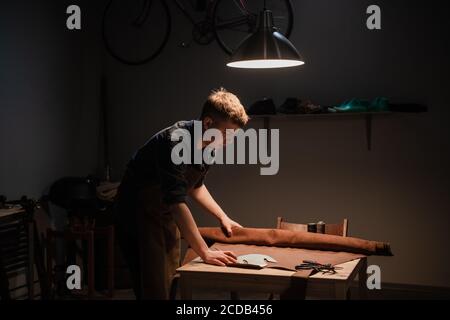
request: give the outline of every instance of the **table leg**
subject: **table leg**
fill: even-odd
[[[53,287],[54,283],[53,274],[53,267],[54,247],[54,239],[52,231],[49,229],[47,229],[47,235],[46,252],[46,256],[47,260],[46,264],[47,272],[47,280],[50,293],[51,294]]]
[[[240,300],[238,292],[234,291],[231,291],[230,294],[230,299],[233,300]]]
[[[88,270],[88,295],[89,297],[93,297],[95,288],[94,267],[95,269],[94,250],[94,240],[93,233],[94,232],[91,231],[87,232],[87,244],[88,258],[87,256],[88,264],[87,262]]]
[[[348,288],[346,283],[344,282],[338,282],[336,283],[335,284],[335,299],[340,300],[347,300],[348,298]]]
[[[361,264],[358,275],[359,291],[359,299],[363,300],[367,299],[367,258],[362,258],[361,260]]]
[[[186,275],[184,275],[180,274],[179,282],[180,284],[180,296],[182,300],[192,300],[192,287],[190,281]]]
[[[28,270],[27,274],[28,292],[28,299],[33,301],[34,297],[34,227],[32,222],[29,222],[27,228],[28,226],[28,235],[29,239],[28,246],[28,254],[29,252],[28,261]]]
[[[111,226],[108,228],[107,237],[107,260],[108,268],[107,276],[108,288],[108,294],[110,298],[112,298],[114,294],[114,267],[115,269],[114,262],[114,228],[115,227]]]

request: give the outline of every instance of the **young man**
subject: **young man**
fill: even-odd
[[[154,135],[143,147],[138,150],[128,164],[127,169],[119,189],[117,200],[117,231],[121,247],[130,269],[137,299],[165,299],[169,297],[172,279],[180,260],[180,241],[179,230],[192,248],[206,263],[223,266],[237,261],[232,252],[214,251],[209,249],[200,234],[186,201],[188,196],[198,203],[203,210],[217,218],[227,234],[231,236],[232,228],[240,225],[228,217],[212,197],[204,184],[204,178],[209,168],[204,162],[200,164],[190,163],[175,164],[172,158],[172,149],[178,142],[172,136],[176,129],[186,129],[192,138],[191,145],[193,158],[196,148],[202,150],[212,142],[194,141],[194,121],[180,121]],[[203,131],[214,128],[223,133],[223,144],[230,140],[225,135],[227,129],[235,130],[244,126],[248,122],[248,117],[238,98],[233,94],[222,88],[211,93],[204,104],[200,119]]]

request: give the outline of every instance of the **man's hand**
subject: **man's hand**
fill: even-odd
[[[221,251],[208,249],[201,257],[204,262],[210,264],[222,266],[224,266],[228,264],[235,263],[237,262],[236,257],[232,252],[228,251]]]
[[[229,218],[212,197],[205,185],[203,185],[195,189],[191,190],[190,195],[204,210],[212,215],[219,220],[223,229],[227,236],[232,236],[232,227],[242,227],[241,225],[234,221]]]
[[[176,223],[179,228],[181,233],[195,252],[202,258],[205,263],[213,264],[221,266],[224,266],[228,264],[237,262],[236,257],[231,251],[224,251],[212,250],[207,246],[200,233],[189,209],[185,203],[179,203],[171,206],[171,213],[172,213]]]
[[[241,225],[228,217],[228,216],[225,215],[224,217],[220,219],[220,223],[222,227],[225,231],[227,236],[232,236],[232,228],[234,227],[238,227],[242,228],[242,225]]]

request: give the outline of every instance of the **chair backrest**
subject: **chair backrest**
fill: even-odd
[[[338,224],[325,224],[325,234],[347,237],[348,233],[348,219],[343,219],[342,223]],[[307,231],[307,224],[303,224],[286,222],[282,217],[278,217],[277,220],[277,229],[291,230],[300,231]]]

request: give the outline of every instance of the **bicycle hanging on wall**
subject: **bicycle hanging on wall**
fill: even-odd
[[[172,1],[174,5],[192,25],[192,40],[201,45],[206,45],[216,40],[219,45],[227,54],[231,54],[237,47],[242,40],[255,31],[259,12],[265,7],[273,12],[275,26],[279,32],[287,37],[291,34],[293,23],[292,3],[288,0],[141,0],[111,0],[107,5],[104,12],[102,26],[103,39],[108,52],[115,58],[123,63],[130,65],[138,65],[146,63],[159,55],[167,43],[170,35],[172,24],[168,1]]]

